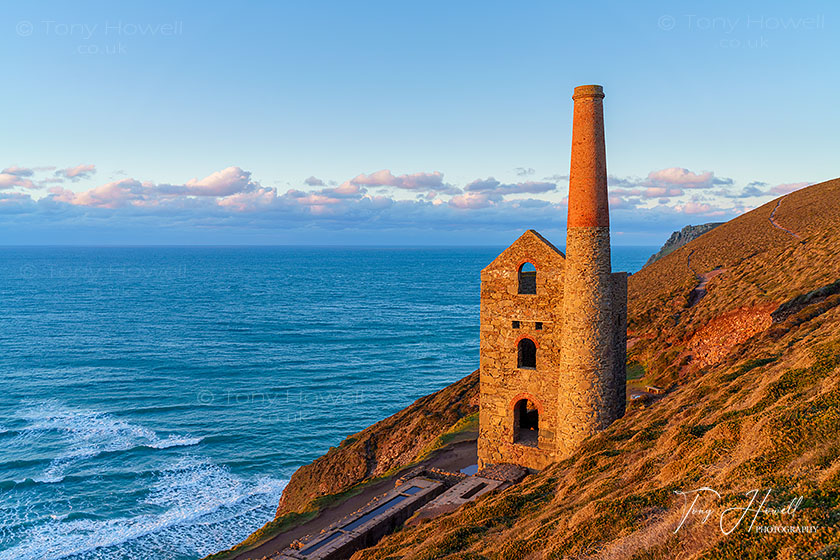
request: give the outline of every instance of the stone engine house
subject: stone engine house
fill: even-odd
[[[480,405],[478,450],[479,466],[509,462],[536,470],[569,456],[584,438],[602,429],[624,414],[626,397],[627,273],[611,273],[608,199],[601,85],[575,87],[571,166],[565,255],[534,230],[527,231],[481,272]]]

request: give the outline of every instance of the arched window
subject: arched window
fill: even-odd
[[[527,262],[521,265],[518,272],[518,294],[536,294],[536,268],[532,263]]]
[[[539,438],[539,412],[535,404],[530,399],[521,399],[515,404],[513,409],[514,417],[513,421],[514,443],[537,447]]]
[[[518,342],[518,354],[517,367],[523,369],[536,369],[536,347],[535,342],[527,338],[524,338]]]

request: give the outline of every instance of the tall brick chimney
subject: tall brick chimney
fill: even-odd
[[[568,214],[568,227],[609,227],[609,220],[605,143],[603,110],[603,88],[598,85],[583,85],[575,88],[573,97],[574,103]]]
[[[598,84],[575,87],[569,194],[563,307],[564,321],[562,371],[564,388],[560,397],[560,406],[567,414],[565,424],[568,428],[563,438],[570,451],[584,438],[605,427],[624,414],[625,403],[626,309],[626,274],[611,274],[608,195],[603,112],[603,89]]]

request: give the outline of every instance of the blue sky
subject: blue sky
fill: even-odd
[[[5,4],[0,25],[0,57],[7,81],[0,95],[5,110],[0,153],[0,244],[500,244],[533,226],[562,245],[569,161],[573,86],[592,82],[604,85],[614,244],[657,244],[684,224],[726,220],[793,189],[838,176],[840,5],[833,2],[449,2],[255,2],[31,3]]]

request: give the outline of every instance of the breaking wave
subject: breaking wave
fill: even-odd
[[[31,445],[48,436],[56,437],[62,441],[64,451],[53,458],[42,474],[33,478],[35,482],[50,483],[61,482],[67,472],[81,461],[92,459],[102,454],[132,450],[141,447],[156,449],[198,445],[204,438],[174,435],[161,438],[153,430],[123,421],[105,413],[71,408],[49,401],[20,414],[20,418],[29,422],[11,443],[18,446]]]
[[[272,518],[281,493],[287,481],[264,476],[249,478],[237,475],[207,458],[193,455],[190,449],[201,443],[203,438],[171,434],[161,437],[152,430],[115,418],[108,414],[70,408],[53,403],[46,403],[24,412],[19,417],[27,422],[13,442],[21,451],[51,449],[58,452],[42,461],[48,465],[40,475],[16,482],[3,481],[0,505],[3,521],[0,525],[0,560],[113,560],[125,558],[150,558],[170,560],[202,556],[232,546]],[[77,504],[71,500],[102,484],[112,484],[128,503],[117,515],[109,514],[109,504],[95,503]],[[144,448],[142,455],[156,458],[152,469],[147,461],[135,471],[115,470],[106,455]],[[22,467],[43,468],[21,461]]]

